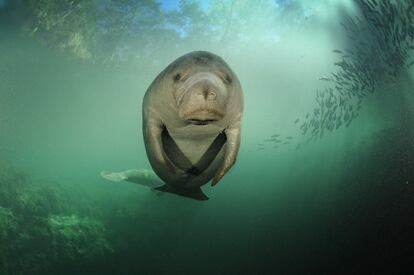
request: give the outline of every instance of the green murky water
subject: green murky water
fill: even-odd
[[[414,199],[413,120],[414,92],[414,15],[411,1],[386,2],[377,1],[272,1],[182,1],[181,6],[173,1],[78,1],[0,1],[0,274],[308,274],[376,272],[389,268],[401,270],[413,261]],[[177,57],[192,50],[207,50],[222,56],[239,77],[244,91],[245,107],[242,126],[242,143],[236,164],[215,188],[205,185],[202,190],[211,198],[204,202],[152,191],[146,187],[126,182],[109,182],[100,177],[101,170],[120,171],[135,168],[150,168],[145,152],[141,128],[141,102],[146,89],[158,73]]]

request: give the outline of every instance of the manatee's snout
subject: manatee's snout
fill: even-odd
[[[192,88],[191,86],[190,94],[195,97],[199,97],[200,98],[197,100],[203,101],[201,100],[210,101],[215,100],[217,96],[217,92],[215,87],[209,83],[201,83]]]
[[[202,75],[195,75],[194,77],[187,80],[187,85],[184,85],[184,90],[182,94],[181,101],[179,104],[179,111],[178,113],[180,118],[192,124],[199,125],[205,125],[215,121],[221,120],[225,115],[226,109],[227,91],[225,86],[220,83],[220,79],[212,74],[204,74]]]
[[[208,81],[201,81],[190,87],[186,93],[187,98],[188,102],[187,104],[191,102],[191,104],[202,106],[210,106],[212,107],[217,103],[215,102],[218,98],[218,91],[219,87],[217,87],[212,83]]]

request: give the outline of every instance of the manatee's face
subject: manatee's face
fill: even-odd
[[[190,65],[175,69],[172,75],[173,89],[173,93],[178,109],[178,116],[189,123],[197,125],[206,125],[222,119],[226,113],[226,107],[232,83],[231,74],[224,69],[220,69],[216,66],[211,67],[206,65],[204,66],[192,66]]]

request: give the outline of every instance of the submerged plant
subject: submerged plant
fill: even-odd
[[[3,207],[0,207],[0,239],[1,243],[4,243],[7,238],[10,234],[12,232],[16,230],[16,226],[17,226],[15,218],[11,210]]]
[[[89,218],[82,218],[75,215],[71,215],[69,216],[51,216],[48,220],[48,224],[51,232],[53,249],[56,257],[61,258],[78,259],[76,258],[88,259],[92,259],[97,256],[101,256],[111,251],[112,250],[109,243],[105,238],[105,228],[99,221]]]
[[[76,202],[71,200],[70,190],[65,190],[63,186],[55,183],[36,182],[25,174],[10,168],[0,168],[0,274],[19,274],[28,272],[39,273],[48,273],[57,270],[68,263],[79,262],[90,262],[98,257],[111,253],[112,249],[107,239],[104,225],[96,219],[80,216],[85,208],[92,208],[89,204],[85,206],[84,201],[80,197]],[[96,207],[94,217],[99,217]]]

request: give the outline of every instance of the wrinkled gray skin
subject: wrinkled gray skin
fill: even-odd
[[[243,108],[242,88],[237,77],[230,68],[219,56],[203,51],[195,51],[178,58],[159,74],[147,90],[143,102],[143,131],[147,155],[154,171],[167,185],[183,189],[197,189],[211,180],[213,187],[235,163],[240,144],[241,119]],[[162,138],[162,132],[165,128],[187,158],[194,164],[201,158],[218,134],[224,131],[227,140],[218,153],[209,167],[197,176],[191,176],[185,171],[177,167],[174,162],[167,155],[163,147]]]

